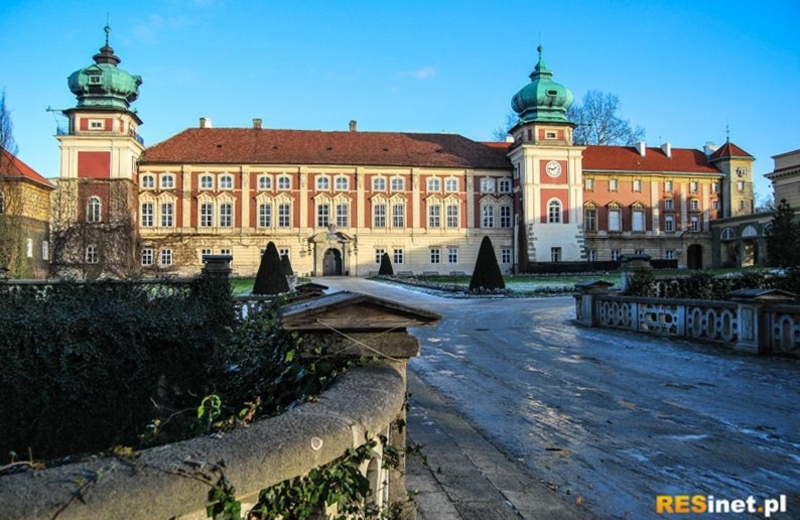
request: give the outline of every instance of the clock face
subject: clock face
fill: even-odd
[[[546,171],[549,176],[555,178],[561,175],[562,168],[560,163],[554,160],[552,160],[547,163],[546,167]]]
[[[739,177],[743,177],[746,173],[746,168],[742,167],[738,167],[736,170],[737,176]]]

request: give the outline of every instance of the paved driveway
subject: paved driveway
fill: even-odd
[[[319,279],[332,287],[364,292],[433,310],[444,316],[439,327],[412,331],[422,341],[422,355],[410,363],[410,369],[505,454],[521,462],[532,475],[548,482],[562,497],[596,518],[670,518],[655,513],[656,495],[712,495],[717,499],[770,499],[785,495],[789,513],[772,518],[800,518],[800,361],[734,355],[714,347],[574,326],[573,298],[456,300],[359,279]],[[740,514],[718,516],[746,518],[757,515]]]

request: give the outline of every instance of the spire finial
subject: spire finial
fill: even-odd
[[[729,143],[730,141],[730,132],[729,123],[726,123],[726,142]]]

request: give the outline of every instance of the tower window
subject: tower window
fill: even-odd
[[[101,202],[99,198],[94,196],[89,198],[87,205],[87,222],[94,223],[101,222]]]

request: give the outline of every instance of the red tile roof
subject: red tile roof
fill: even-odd
[[[736,145],[728,141],[726,143],[712,153],[710,157],[711,162],[722,158],[733,157],[753,157],[751,155]]]
[[[434,134],[387,132],[284,130],[245,128],[191,128],[147,149],[139,163],[270,164],[380,165],[394,166],[453,167],[499,169],[510,170],[511,165],[504,151],[494,149],[456,134]]]
[[[2,148],[0,148],[0,175],[9,178],[22,178],[53,188],[52,184],[46,179],[18,158]]]
[[[592,170],[606,171],[677,172],[704,174],[720,174],[719,170],[713,167],[706,156],[702,151],[693,149],[671,148],[671,159],[658,147],[647,147],[645,153],[645,157],[641,157],[636,147],[588,145],[583,153],[583,171]]]

